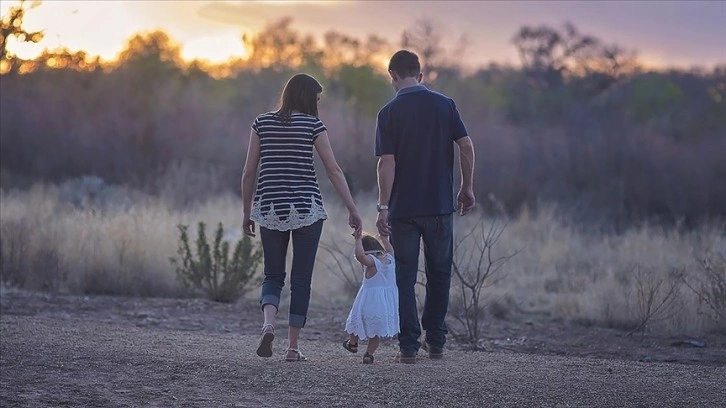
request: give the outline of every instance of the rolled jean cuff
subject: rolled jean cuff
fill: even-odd
[[[294,314],[289,314],[289,326],[291,327],[302,328],[305,326],[306,320],[306,316]]]
[[[264,306],[269,304],[274,306],[277,309],[279,309],[280,298],[278,296],[270,294],[267,294],[262,296],[260,302],[261,308],[264,308]]]

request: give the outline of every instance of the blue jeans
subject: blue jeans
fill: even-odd
[[[280,298],[286,275],[286,258],[289,241],[292,235],[293,251],[292,267],[290,274],[290,289],[289,326],[301,328],[305,325],[310,300],[312,273],[324,220],[320,220],[311,225],[290,231],[279,231],[260,227],[260,235],[263,248],[264,270],[264,278],[262,286],[260,304],[262,308],[269,303],[279,309]]]
[[[426,332],[426,341],[432,348],[443,348],[448,331],[445,320],[448,309],[453,256],[453,214],[446,215],[391,219],[391,240],[395,250],[397,283],[399,295],[400,333],[398,337],[401,354],[408,356],[415,355],[420,347],[421,325]],[[418,261],[421,239],[423,239],[425,260],[426,286],[426,294],[421,324],[419,322],[415,291],[418,269]]]

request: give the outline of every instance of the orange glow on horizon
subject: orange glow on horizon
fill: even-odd
[[[91,58],[99,57],[105,64],[116,61],[121,51],[125,48],[127,41],[137,34],[158,30],[165,32],[180,48],[182,57],[185,62],[200,61],[213,64],[219,64],[238,59],[246,59],[249,54],[242,40],[243,30],[224,27],[219,30],[179,39],[173,31],[164,26],[150,27],[142,25],[128,10],[123,2],[113,1],[93,2],[71,1],[55,2],[45,1],[38,7],[26,11],[23,25],[29,31],[45,31],[45,38],[38,43],[19,42],[14,37],[8,38],[7,51],[23,60],[31,60],[37,58],[45,51],[66,50],[73,52],[83,51]],[[4,15],[18,3],[5,1],[0,4],[0,14]],[[109,19],[107,15],[114,15],[114,19]]]
[[[539,20],[544,24],[559,26],[548,17],[509,17],[534,13],[533,6],[520,5],[516,2],[445,2],[441,1],[419,2],[390,1],[386,2],[305,0],[251,0],[247,1],[179,0],[146,0],[142,1],[118,0],[45,0],[36,8],[27,10],[23,26],[30,31],[44,31],[45,37],[38,44],[19,43],[13,38],[9,39],[7,50],[22,59],[31,61],[47,50],[83,51],[91,58],[99,57],[103,63],[113,63],[134,35],[158,30],[166,33],[179,47],[182,60],[186,62],[198,61],[210,64],[220,64],[249,59],[251,50],[246,49],[242,36],[255,35],[268,25],[285,17],[293,17],[293,29],[303,37],[310,35],[322,46],[325,32],[334,31],[362,41],[369,35],[376,35],[393,45],[398,43],[402,30],[409,28],[418,19],[431,19],[436,23],[440,22],[443,35],[442,47],[446,52],[454,48],[459,34],[473,39],[467,52],[458,62],[464,69],[473,70],[493,63],[510,66],[519,66],[519,57],[511,43],[511,34],[523,24],[535,24]],[[619,32],[592,33],[605,42],[613,42],[638,51],[638,62],[645,68],[689,68],[693,66],[715,66],[723,63],[716,56],[721,54],[712,50],[717,43],[710,40],[712,31],[696,35],[701,31],[691,30],[703,50],[702,54],[690,53],[677,43],[654,40],[665,28],[653,26],[651,32],[635,31],[633,37],[617,39]],[[557,18],[570,14],[575,17],[573,23],[586,33],[591,31],[587,21],[599,2],[574,7],[558,5],[553,1],[551,7],[560,8]],[[10,7],[17,6],[18,0],[0,1],[0,14],[6,15]],[[639,13],[648,12],[639,6],[633,9]],[[417,13],[408,13],[410,3]],[[375,66],[385,69],[386,61]],[[518,9],[521,14],[509,12]]]

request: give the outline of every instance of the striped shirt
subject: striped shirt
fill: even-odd
[[[321,219],[327,219],[327,213],[324,207],[314,166],[313,144],[318,135],[327,129],[319,118],[301,113],[292,113],[289,123],[283,124],[280,118],[273,111],[257,116],[251,127],[260,137],[260,166],[256,191],[251,212],[251,219],[259,223],[261,227],[282,231],[294,230],[312,224]]]

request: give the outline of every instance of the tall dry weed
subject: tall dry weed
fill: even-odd
[[[8,283],[42,290],[151,296],[178,296],[184,293],[168,260],[177,251],[178,224],[190,225],[202,221],[211,226],[221,222],[234,234],[239,234],[241,203],[239,198],[231,195],[213,197],[192,206],[172,208],[160,199],[138,200],[130,207],[98,213],[65,205],[54,186],[37,185],[27,192],[3,192],[0,196],[0,223],[2,227],[2,277]],[[560,218],[554,208],[541,205],[536,214],[524,212],[516,219],[509,219],[491,255],[496,258],[519,251],[507,264],[507,274],[491,285],[482,287],[482,300],[497,305],[485,318],[508,316],[514,311],[603,326],[632,329],[636,323],[634,308],[638,301],[636,285],[631,272],[636,264],[651,272],[654,282],[668,279],[672,270],[684,270],[689,277],[703,269],[698,257],[710,249],[726,248],[726,237],[718,225],[684,232],[652,226],[635,228],[616,235],[589,231]],[[325,223],[322,240],[324,244],[336,243],[340,247],[336,255],[319,249],[313,281],[313,302],[348,305],[352,300],[358,266],[352,261],[352,243],[346,210],[322,182],[329,218]],[[697,333],[717,329],[720,322],[703,313],[704,304],[697,293],[682,285],[677,288],[679,306],[665,318],[648,321],[648,330],[684,333]],[[375,231],[375,195],[371,193],[356,197],[367,231]],[[469,231],[482,221],[482,214],[473,214],[463,217],[455,216],[455,235]],[[259,296],[254,289],[248,296]]]

